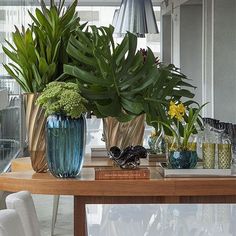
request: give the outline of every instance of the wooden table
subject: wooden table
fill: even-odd
[[[151,175],[151,180],[101,180],[99,181],[94,179],[94,168],[83,168],[80,177],[76,179],[63,179],[55,178],[48,173],[42,174],[38,174],[31,171],[25,172],[13,172],[0,175],[0,189],[7,191],[14,192],[22,190],[27,190],[33,193],[59,195],[74,195],[74,236],[82,236],[86,235],[86,223],[85,204],[115,204],[150,203],[236,203],[236,178],[166,178],[162,178],[158,171],[158,167],[150,167]]]
[[[83,166],[83,168],[94,167],[108,167],[113,165],[111,160],[108,158],[93,158],[92,160],[89,154],[86,154],[85,159]],[[11,169],[13,172],[26,171],[32,170],[32,167],[30,157],[22,157],[24,158],[19,158],[12,160],[11,165]],[[154,167],[160,165],[156,162],[154,162],[152,161],[150,162],[146,159],[141,159],[141,165],[143,166],[150,167]],[[161,158],[158,160],[163,162],[163,158]]]

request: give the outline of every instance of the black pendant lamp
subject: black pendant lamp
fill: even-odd
[[[151,0],[122,0],[121,5],[119,10],[114,13],[117,14],[117,18],[114,14],[113,21],[113,25],[115,28],[115,33],[119,35],[123,35],[124,34],[128,31],[132,33],[134,33],[139,37],[145,37],[145,34],[150,33],[152,34],[159,33],[153,9],[153,6]]]

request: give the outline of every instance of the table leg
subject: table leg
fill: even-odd
[[[86,213],[86,203],[82,197],[74,197],[74,236],[87,236],[87,230]]]

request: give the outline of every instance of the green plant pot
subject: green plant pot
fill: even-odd
[[[196,166],[198,157],[197,156],[197,152],[195,151],[170,151],[169,154],[168,159],[169,157],[169,163],[171,167],[171,168],[176,169],[190,169],[195,167]]]

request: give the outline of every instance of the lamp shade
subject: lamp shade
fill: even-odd
[[[119,15],[117,17],[117,20],[115,15],[114,14],[113,20],[116,34],[124,34],[128,31],[137,34],[137,36],[141,37],[145,37],[145,34],[150,33],[159,33],[153,9],[153,6],[151,0],[122,0],[121,5],[119,10],[114,13]]]

